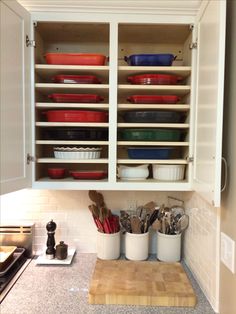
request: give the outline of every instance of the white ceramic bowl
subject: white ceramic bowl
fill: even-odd
[[[153,178],[162,181],[179,181],[184,179],[185,167],[185,165],[162,165],[157,164],[152,166],[153,168]]]
[[[149,175],[148,164],[144,164],[144,165],[133,166],[119,165],[118,168],[118,178],[122,179],[123,180],[141,180],[146,179]]]

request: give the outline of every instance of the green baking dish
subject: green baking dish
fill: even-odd
[[[125,129],[121,131],[121,137],[123,140],[132,141],[140,140],[141,141],[179,141],[181,137],[181,130],[163,129],[158,128],[160,129],[154,128],[156,129],[142,128],[132,128],[128,129]]]

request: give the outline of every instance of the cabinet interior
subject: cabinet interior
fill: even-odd
[[[109,24],[105,23],[89,23],[47,22],[38,22],[35,31],[35,38],[37,43],[36,58],[36,63],[42,64],[46,64],[44,56],[46,52],[65,53],[95,53],[102,54],[108,56],[109,54]]]
[[[173,65],[185,66],[191,66],[191,55],[189,51],[188,43],[191,41],[192,33],[189,25],[161,24],[146,24],[136,23],[134,24],[119,24],[119,34],[118,32],[119,40],[119,57],[120,65],[126,65],[124,60],[124,56],[128,56],[134,54],[142,54],[144,53],[149,54],[170,53],[174,54],[176,58]]]
[[[67,169],[67,176],[60,181],[74,181],[69,175],[71,170],[103,170],[108,172],[110,163],[115,169],[114,174],[118,169],[119,165],[135,166],[145,164],[149,165],[149,176],[145,182],[159,183],[153,179],[151,169],[153,164],[185,164],[185,174],[183,182],[189,182],[189,171],[187,158],[189,154],[190,140],[189,132],[191,127],[190,123],[191,99],[191,76],[192,52],[188,45],[192,42],[192,33],[190,25],[129,23],[118,23],[118,42],[112,46],[117,48],[118,54],[117,67],[109,63],[109,55],[115,52],[110,50],[110,39],[114,38],[110,32],[110,27],[109,23],[38,22],[35,28],[35,39],[36,43],[35,54],[35,148],[36,159],[35,180],[48,180],[47,169],[62,167]],[[110,117],[110,122],[79,123],[48,122],[45,113],[50,110],[95,110],[109,113],[110,106],[117,106],[117,138],[109,137],[109,128],[116,121]],[[52,65],[46,63],[45,54],[50,53],[80,53],[101,54],[107,57],[106,65],[100,66]],[[178,141],[123,141],[121,134],[123,130],[133,128],[142,129],[158,128],[166,130],[177,130],[181,133]],[[124,118],[125,112],[134,110],[148,111],[157,110],[178,112],[181,116],[181,120],[177,123],[152,124],[148,123],[127,123]],[[77,160],[55,159],[53,149],[57,146],[101,147],[101,154],[99,159]],[[171,147],[175,149],[177,157],[166,160],[149,159],[143,160],[128,158],[127,147]],[[130,66],[124,61],[124,57],[136,54],[156,54],[169,53],[176,57],[172,65],[162,67],[156,66]],[[168,74],[182,76],[182,81],[177,85],[133,85],[126,81],[128,76],[147,74]],[[47,134],[53,131],[55,136],[57,129],[69,128],[73,130],[82,128],[91,128],[95,133],[103,130],[106,134],[105,138],[89,140],[74,139],[70,140],[47,136]],[[64,93],[95,94],[103,97],[103,101],[96,103],[60,103],[54,102],[47,96],[54,93]],[[126,98],[137,95],[175,95],[179,97],[178,104],[132,104]],[[51,79],[56,75],[94,75],[99,78],[101,84],[56,84]],[[109,146],[112,142],[116,141],[116,160],[111,160],[109,153]],[[110,86],[109,73],[115,72],[117,76],[117,86]],[[117,103],[110,103],[109,96],[110,91],[117,92]],[[108,178],[114,182],[120,182],[119,178]],[[101,181],[108,181],[107,177]]]
[[[189,172],[187,158],[189,155],[189,146],[190,114],[191,74],[192,54],[189,46],[192,41],[192,34],[190,25],[146,24],[137,23],[133,24],[124,23],[118,25],[118,112],[117,119],[118,127],[117,166],[122,165],[131,167],[148,164],[149,170],[149,177],[144,182],[152,180],[152,165],[158,164],[172,165],[185,164],[185,169],[184,181],[189,181]],[[169,111],[178,112],[181,116],[179,123],[170,122],[168,123],[153,123],[149,122],[145,123],[135,122],[131,123],[127,122],[125,118],[127,112],[138,112],[136,111],[148,113],[157,110],[162,111]],[[175,57],[172,66],[129,66],[124,60],[126,56],[141,54],[166,54],[164,53],[173,54]],[[127,81],[127,77],[145,74],[167,74],[181,76],[183,80],[177,85],[132,85]],[[131,140],[127,140],[130,131],[135,132],[139,130],[150,132],[149,129],[154,130],[158,129],[165,132],[178,131],[180,135],[178,141],[172,141],[168,140],[164,141],[152,140],[154,141],[135,140],[135,134]],[[130,147],[136,149],[139,153],[139,149],[164,148],[171,148],[174,152],[169,159],[130,159],[128,151]],[[177,104],[158,104],[130,103],[129,97],[135,95],[174,95],[179,97]]]

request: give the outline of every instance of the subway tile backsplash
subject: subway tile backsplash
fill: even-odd
[[[196,193],[186,193],[184,197],[185,199],[185,203],[186,211],[190,218],[189,226],[184,235],[184,245],[183,249],[184,255],[184,260],[191,270],[212,306],[215,311],[218,312],[218,303],[219,299],[218,295],[219,273],[219,235],[220,209],[215,208],[206,202]]]
[[[88,206],[91,202],[88,196],[88,191],[23,190],[1,196],[1,207],[0,220],[1,224],[28,223],[35,223],[34,251],[39,254],[45,250],[47,238],[46,223],[52,219],[57,223],[57,227],[55,237],[57,244],[60,240],[64,240],[69,246],[76,248],[78,252],[96,252],[96,228],[89,210]],[[114,212],[118,213],[120,209],[130,209],[136,206],[144,204],[152,200],[157,202],[160,205],[164,203],[168,205],[173,205],[173,201],[169,202],[168,196],[173,196],[185,200],[185,206],[190,218],[190,223],[189,227],[185,233],[183,244],[184,259],[192,271],[210,302],[215,310],[217,309],[218,299],[218,251],[217,247],[218,243],[218,226],[219,222],[218,211],[200,198],[196,193],[168,192],[112,191],[102,191],[107,206]],[[150,244],[150,253],[156,253],[156,234],[152,232]]]

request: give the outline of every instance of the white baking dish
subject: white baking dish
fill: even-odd
[[[144,165],[133,166],[119,165],[117,170],[118,174],[117,173],[118,178],[122,179],[123,180],[142,180],[146,179],[149,175],[148,164],[142,164]]]
[[[69,148],[71,147],[55,147],[54,150],[54,154],[55,158],[62,159],[95,159],[100,158],[101,152],[101,148],[97,147],[78,147],[80,148],[75,147]]]
[[[162,181],[179,181],[184,179],[185,167],[185,165],[167,165],[156,164],[152,165],[153,169],[153,178]]]

